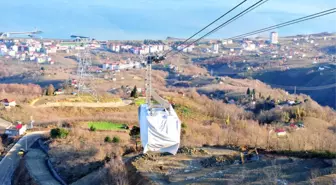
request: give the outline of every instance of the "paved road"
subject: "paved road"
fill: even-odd
[[[18,165],[20,160],[20,156],[17,155],[18,151],[22,148],[28,148],[38,139],[43,135],[41,134],[47,133],[44,131],[40,131],[42,132],[36,132],[28,134],[20,139],[11,149],[6,155],[0,162],[0,185],[10,185],[11,183],[12,176],[15,170]]]
[[[44,152],[39,149],[35,149],[31,148],[25,157],[26,161],[26,166],[29,172],[33,178],[34,179],[40,184],[45,185],[61,185],[54,177],[49,170],[45,160],[47,156]]]
[[[9,128],[12,124],[12,123],[7,121],[0,118],[0,129],[5,129]]]

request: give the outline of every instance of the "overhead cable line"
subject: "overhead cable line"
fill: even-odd
[[[245,0],[243,1],[228,11],[224,14],[219,17],[215,20],[200,30],[191,36],[180,44],[178,45],[182,45],[184,44],[191,39],[206,29],[215,23],[219,20],[221,19],[228,14],[243,4],[248,0]],[[166,55],[174,50],[171,50],[169,51],[165,54],[163,55]]]
[[[177,53],[181,52],[182,51],[186,48],[192,45],[206,37],[217,31],[227,25],[231,23],[241,17],[247,13],[251,11],[268,1],[270,0],[259,0],[259,1],[255,3],[243,11],[233,17],[227,21],[220,25],[215,28],[209,32],[198,39],[189,44],[176,52]],[[166,56],[168,54],[166,54],[162,56]]]
[[[313,14],[299,18],[289,21],[272,26],[257,30],[247,33],[236,36],[227,39],[235,39],[242,38],[264,32],[279,28],[302,22],[305,21],[313,19],[330,14],[334,13],[336,12],[336,8],[332,8],[332,9],[327,10]]]

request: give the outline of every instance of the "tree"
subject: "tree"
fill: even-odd
[[[104,142],[106,142],[111,143],[112,141],[112,139],[108,136],[106,136],[104,140]]]
[[[118,136],[114,136],[116,137],[113,137],[112,142],[115,143],[119,143],[120,142],[120,138]]]
[[[54,93],[55,89],[53,85],[51,83],[48,87],[47,91],[47,95],[50,96],[52,96]]]
[[[136,98],[138,97],[137,87],[135,85],[133,89],[131,92],[131,97]]]
[[[252,91],[251,97],[252,95],[252,99],[255,99],[255,96],[256,92],[254,88]]]
[[[118,185],[125,185],[130,184],[128,180],[128,174],[125,165],[121,159],[118,159],[121,157],[113,157],[109,162],[105,164],[105,169],[107,169],[107,174],[105,175],[100,178],[102,183],[99,184]]]
[[[248,88],[246,93],[249,97],[251,93],[250,88]]]
[[[135,142],[136,146],[136,150],[138,148],[137,143],[138,145],[138,141],[140,138],[140,128],[136,126],[133,126],[133,127],[130,132],[129,135],[130,135],[133,142]]]

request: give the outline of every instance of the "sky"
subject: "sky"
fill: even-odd
[[[0,20],[0,32],[15,31],[28,31],[36,29],[44,31],[42,38],[59,38],[68,39],[72,34],[87,36],[101,40],[165,39],[168,36],[179,38],[185,38],[190,36],[242,1],[244,0],[121,0],[41,0],[1,0],[1,9],[2,17]],[[210,36],[208,38],[226,38],[238,35],[258,29],[270,26],[307,15],[336,7],[336,0],[269,0],[269,1],[227,26]],[[280,36],[315,33],[327,31],[328,32],[336,32],[336,13],[326,16],[277,30]],[[248,0],[244,5],[225,17],[214,26],[219,25],[257,1],[258,0]],[[268,35],[269,33],[260,34],[260,36]]]

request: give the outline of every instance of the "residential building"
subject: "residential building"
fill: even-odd
[[[13,51],[18,52],[18,46],[16,45],[14,45],[11,47]]]
[[[219,44],[213,44],[213,52],[217,54],[219,51]]]
[[[251,41],[245,41],[242,46],[245,50],[250,51],[252,51],[256,49],[256,45]]]
[[[114,51],[118,53],[120,52],[120,45],[116,45],[115,48],[115,50]]]
[[[12,50],[8,52],[8,55],[12,57],[15,57],[16,56],[16,52]]]
[[[160,52],[164,50],[164,46],[162,45],[158,45],[158,51]]]
[[[18,124],[14,127],[12,127],[8,129],[6,129],[5,134],[6,134],[10,137],[13,137],[22,135],[26,132],[27,128],[27,125],[22,125],[24,124],[20,123]]]
[[[14,100],[4,99],[0,101],[2,102],[4,106],[9,107],[15,107],[16,105],[16,101]]]
[[[0,44],[0,52],[4,52],[7,53],[8,51],[7,46],[4,44]]]
[[[48,47],[48,49],[46,51],[47,54],[54,53],[58,52],[57,51],[57,47],[55,46],[52,46]]]
[[[278,33],[276,32],[271,32],[270,35],[270,43],[273,44],[278,44]]]

